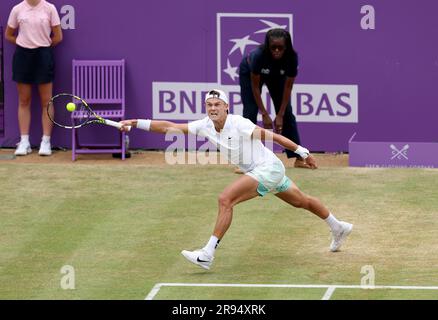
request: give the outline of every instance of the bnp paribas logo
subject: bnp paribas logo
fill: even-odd
[[[265,38],[266,32],[274,28],[282,28],[290,32],[293,40],[293,18],[291,14],[268,14],[246,13],[217,13],[217,74],[218,76],[217,83],[225,85],[234,85],[239,83],[238,67],[242,59],[247,53],[263,43]]]

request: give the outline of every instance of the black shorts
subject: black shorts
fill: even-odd
[[[51,47],[42,47],[34,49],[29,49],[17,46],[13,58],[13,80],[18,83],[35,84],[53,83],[54,75],[54,71],[55,67],[54,62],[53,52]]]

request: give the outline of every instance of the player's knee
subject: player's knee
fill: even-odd
[[[219,195],[218,199],[218,203],[220,207],[230,208],[232,203],[231,199],[227,194],[223,193]]]
[[[309,206],[309,200],[310,200],[308,196],[303,194],[303,195],[298,198],[294,201],[293,201],[292,205],[297,208],[307,209]]]
[[[302,208],[302,201],[300,200],[296,200],[292,202],[292,205],[296,208]]]

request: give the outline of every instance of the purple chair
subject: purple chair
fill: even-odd
[[[73,60],[72,65],[73,77],[72,82],[73,90],[73,94],[83,98],[99,116],[116,121],[125,119],[125,60]],[[72,129],[72,161],[76,161],[76,154],[117,153],[121,153],[121,159],[125,160],[125,133],[121,131],[119,140],[117,144],[79,143],[79,130]],[[82,116],[78,112],[73,112],[71,116],[73,123]]]

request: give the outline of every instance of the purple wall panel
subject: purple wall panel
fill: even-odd
[[[0,104],[0,137],[4,135],[4,115],[3,106],[4,105]]]
[[[283,22],[272,17],[262,18],[264,14],[291,15],[293,40],[300,57],[300,68],[292,101],[297,113],[296,93],[311,94],[315,111],[319,106],[323,108],[319,115],[297,115],[303,144],[312,150],[323,151],[347,151],[349,138],[356,132],[363,141],[392,141],[437,142],[438,134],[436,102],[438,98],[438,45],[435,40],[438,29],[438,20],[435,16],[438,9],[438,2],[431,0],[416,1],[412,0],[361,1],[357,0],[256,1],[228,0],[217,2],[198,0],[179,1],[175,0],[151,1],[133,0],[120,2],[72,0],[52,0],[59,10],[68,4],[75,8],[75,30],[64,30],[64,41],[56,50],[57,69],[56,73],[55,92],[71,91],[71,59],[126,59],[127,117],[150,117],[164,105],[153,97],[163,87],[178,95],[182,90],[189,97],[200,95],[201,91],[217,86],[218,72],[218,55],[223,59],[229,58],[234,67],[239,59],[239,51],[229,55],[231,39],[248,35],[259,41],[261,35],[254,32],[263,28],[260,19]],[[5,78],[6,82],[5,121],[6,125],[5,136],[0,143],[11,146],[17,141],[19,136],[16,113],[17,98],[15,85],[11,80],[11,62],[14,46],[5,44]],[[345,117],[330,117],[328,107],[341,111],[336,104],[336,95],[343,91],[342,86],[349,92],[357,91],[357,101],[349,101],[357,112],[357,121],[345,122]],[[162,135],[134,132],[130,135],[131,147],[162,148],[168,144]],[[362,5],[371,5],[375,8],[376,30],[362,30],[360,23],[362,18],[361,9]],[[41,133],[40,112],[35,94],[34,115],[32,126],[32,143],[38,143]],[[53,139],[55,145],[70,147],[70,132],[56,128]],[[0,4],[0,22],[4,27],[10,10],[18,1],[2,0]],[[259,14],[260,18],[236,18],[221,21],[222,30],[218,30],[218,13],[227,14]],[[238,93],[237,81],[229,80],[223,72],[221,85],[227,92]],[[189,120],[187,107],[182,114],[179,109],[169,119]],[[105,139],[108,134],[106,130],[91,130],[83,133]],[[241,105],[236,104],[235,113],[241,112]],[[334,85],[342,85],[329,95]],[[314,84],[317,88],[310,91],[307,86]],[[198,97],[195,108],[201,111]],[[223,49],[218,53],[218,45]]]
[[[350,166],[363,167],[400,168],[438,168],[438,143],[406,142],[359,142],[351,141],[349,144],[349,162]]]

